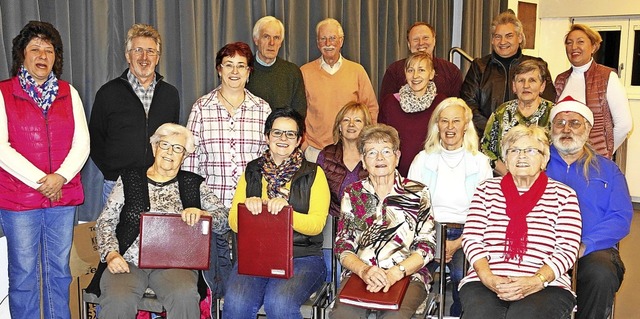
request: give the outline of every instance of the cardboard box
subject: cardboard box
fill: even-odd
[[[96,236],[96,222],[89,222],[77,225],[74,229],[74,235],[70,258],[70,265],[72,278],[72,282],[70,286],[70,299],[69,303],[71,311],[71,319],[82,319],[82,289],[86,288],[92,279],[100,259]],[[93,319],[97,318],[94,306],[89,312],[89,319]]]

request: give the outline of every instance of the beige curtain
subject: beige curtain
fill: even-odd
[[[461,41],[461,48],[473,57],[481,57],[491,52],[490,37],[489,29],[493,18],[503,11],[507,10],[507,0],[486,0],[482,1],[470,0],[463,0],[462,28]],[[462,58],[461,68],[464,75],[471,64]]]

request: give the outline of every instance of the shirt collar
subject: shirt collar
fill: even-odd
[[[343,60],[343,58],[341,54],[339,58],[333,66],[331,66],[327,63],[325,61],[322,55],[320,58],[320,67],[323,68],[335,69],[339,69]]]
[[[127,72],[127,77],[128,81],[134,89],[135,88],[140,88],[144,90],[144,88],[141,84],[137,78],[129,69]],[[157,84],[157,78],[155,72],[153,80],[149,86],[146,90],[152,89],[155,88],[156,82]]]
[[[264,61],[260,59],[258,52],[256,52],[255,57],[257,62],[261,65],[267,67],[271,66],[276,63],[277,57],[270,63],[264,62]]]

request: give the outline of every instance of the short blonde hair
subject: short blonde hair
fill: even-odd
[[[584,24],[573,24],[565,36],[565,44],[569,34],[574,31],[581,31],[585,33],[590,40],[592,44],[596,48],[594,52],[594,53],[598,51],[603,40],[601,36],[597,30],[595,30]]]
[[[364,125],[365,127],[372,124],[372,119],[368,107],[363,103],[355,101],[350,101],[341,108],[337,114],[334,122],[332,134],[334,143],[336,143],[341,139],[340,128],[340,124],[344,118],[347,113],[361,111],[364,115]]]
[[[506,154],[508,150],[514,143],[520,139],[525,137],[529,137],[534,139],[540,142],[543,146],[542,150],[544,159],[543,163],[545,168],[549,160],[550,156],[550,152],[549,147],[550,143],[548,135],[547,130],[536,125],[527,126],[525,125],[517,125],[509,130],[503,137],[501,143],[501,152],[502,158],[507,158]]]
[[[456,106],[461,106],[464,110],[464,123],[466,127],[464,133],[462,147],[466,150],[474,155],[478,153],[479,144],[478,140],[479,140],[475,127],[472,120],[473,116],[472,111],[463,99],[455,97],[449,97],[451,98],[444,99],[434,110],[429,122],[429,128],[424,147],[425,152],[430,153],[440,152],[444,149],[441,144],[438,123],[440,119],[440,114],[449,107]]]
[[[162,51],[162,42],[161,37],[159,33],[153,26],[146,24],[133,24],[127,33],[127,38],[125,43],[126,47],[126,52],[131,51],[132,41],[133,39],[139,37],[145,37],[153,39],[157,46],[158,55],[160,55]]]
[[[418,51],[414,53],[413,53],[406,59],[404,68],[405,72],[412,64],[417,63],[418,63],[423,60],[427,62],[427,65],[429,69],[433,71],[434,67],[432,58],[430,54],[422,51]]]
[[[391,144],[394,151],[399,150],[400,146],[400,139],[398,133],[396,129],[390,126],[385,124],[378,123],[363,128],[360,134],[358,142],[358,149],[361,155],[364,155],[365,151],[364,148],[366,143],[373,142],[387,142]]]
[[[186,127],[173,123],[165,123],[160,126],[154,133],[150,138],[150,143],[154,144],[160,141],[163,137],[176,135],[179,136],[184,136],[186,140],[184,146],[188,154],[195,152],[195,140],[193,135]]]

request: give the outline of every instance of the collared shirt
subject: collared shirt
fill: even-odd
[[[277,57],[270,63],[264,62],[264,61],[260,59],[258,52],[256,52],[255,57],[256,61],[261,65],[267,67],[272,66],[276,61]]]
[[[323,70],[332,75],[336,73],[340,69],[343,59],[341,54],[339,58],[333,66],[331,66],[327,63],[321,55],[320,59],[320,65]]]
[[[129,70],[127,76],[129,82],[132,88],[142,103],[146,114],[148,115],[154,92],[156,84],[157,84],[157,80],[154,73],[154,78],[149,87],[145,89],[133,73]]]
[[[267,148],[263,132],[267,116],[271,113],[271,109],[267,102],[251,93],[245,89],[245,100],[232,116],[224,106],[218,93],[220,87],[198,99],[194,104],[186,127],[194,134],[196,150],[185,159],[182,168],[205,177],[207,185],[213,189],[215,195],[229,208],[236,188],[242,174],[250,161],[261,156]]]

